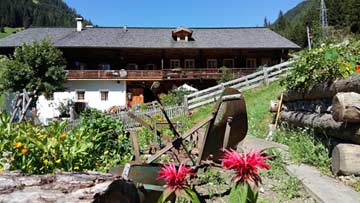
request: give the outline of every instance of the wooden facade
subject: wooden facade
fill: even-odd
[[[134,49],[111,49],[89,48],[83,48],[73,49],[63,49],[64,55],[67,60],[68,79],[72,80],[81,79],[121,80],[135,81],[138,80],[218,80],[222,75],[220,67],[225,66],[229,68],[234,77],[239,77],[253,72],[258,67],[264,65],[270,66],[278,63],[282,60],[287,59],[287,50],[271,49],[248,50],[244,49]]]

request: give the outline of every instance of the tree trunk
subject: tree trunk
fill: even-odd
[[[360,145],[348,144],[339,144],[333,149],[332,154],[331,168],[334,175],[360,175]]]
[[[315,113],[303,112],[287,111],[289,112],[280,112],[281,119],[293,125],[301,127],[310,127],[317,131],[329,136],[335,137],[345,141],[353,143],[360,144],[360,125],[344,123],[342,122],[336,122],[333,118],[331,114],[319,114]]]
[[[330,99],[324,99],[320,100],[303,100],[299,101],[287,102],[284,104],[284,109],[285,107],[286,111],[296,111],[307,112],[326,113],[330,113],[331,101]]]
[[[92,202],[99,203],[115,203],[117,202],[140,203],[138,191],[135,185],[131,182],[120,179],[118,177],[108,174],[94,172],[82,173],[66,173],[60,172],[56,174],[42,175],[28,175],[16,172],[2,172],[0,175],[0,202],[15,203],[46,203],[51,202],[58,203],[69,202],[88,203]]]
[[[332,115],[335,121],[342,122],[356,123],[360,123],[360,94],[353,92],[349,92],[351,93],[338,93],[333,97],[332,106]]]
[[[284,93],[283,100],[286,102],[300,100],[311,100],[327,98],[331,98],[337,94],[335,93],[342,92],[353,92],[360,93],[360,74],[355,74],[346,79],[340,79],[332,83],[328,82],[326,82],[322,84],[314,86],[305,91],[285,91]]]

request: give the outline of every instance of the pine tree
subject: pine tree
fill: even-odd
[[[270,23],[268,21],[266,17],[265,16],[264,23],[264,27],[269,27]]]
[[[285,30],[287,26],[287,22],[282,11],[280,10],[278,19],[277,20],[277,28],[279,31],[283,31]]]

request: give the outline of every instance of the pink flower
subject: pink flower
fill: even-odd
[[[188,175],[195,176],[195,174],[190,172],[190,167],[187,167],[182,164],[179,166],[178,171],[176,168],[174,164],[169,164],[167,165],[163,165],[161,170],[159,171],[157,179],[164,179],[166,184],[165,185],[166,188],[176,192],[176,193],[181,192],[186,184],[186,176]]]
[[[270,169],[270,165],[263,162],[270,157],[269,156],[265,157],[263,155],[264,151],[257,152],[253,151],[246,154],[242,154],[232,149],[229,150],[225,149],[224,151],[224,155],[222,159],[222,168],[229,170],[234,170],[235,174],[234,181],[236,182],[240,182],[244,183],[245,182],[249,183],[254,182],[257,186],[261,181],[259,174],[258,168]]]

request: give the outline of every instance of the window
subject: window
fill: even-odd
[[[181,67],[180,62],[180,60],[178,59],[171,59],[170,62],[170,68],[172,69]]]
[[[76,97],[78,101],[82,101],[85,100],[85,91],[83,90],[80,90],[76,91]]]
[[[149,70],[155,70],[155,64],[146,64],[146,69]]]
[[[247,58],[246,61],[246,67],[249,68],[256,68],[257,64],[256,63],[256,58]]]
[[[263,66],[267,65],[265,66],[271,66],[271,58],[261,58],[261,65]]]
[[[106,63],[101,63],[103,64],[99,64],[100,68],[103,70],[110,70],[111,69],[111,65]]]
[[[228,68],[234,68],[234,59],[224,59],[223,62],[223,66],[227,67]]]
[[[217,59],[208,59],[207,62],[207,68],[217,68],[218,67],[217,64]]]
[[[185,62],[184,67],[190,69],[196,68],[195,67],[195,60],[193,59],[185,59]]]
[[[130,70],[137,70],[138,68],[137,64],[133,63],[129,63],[128,65],[127,63],[127,69]]]
[[[107,90],[104,90],[100,91],[101,102],[102,101],[108,101],[108,91]]]

